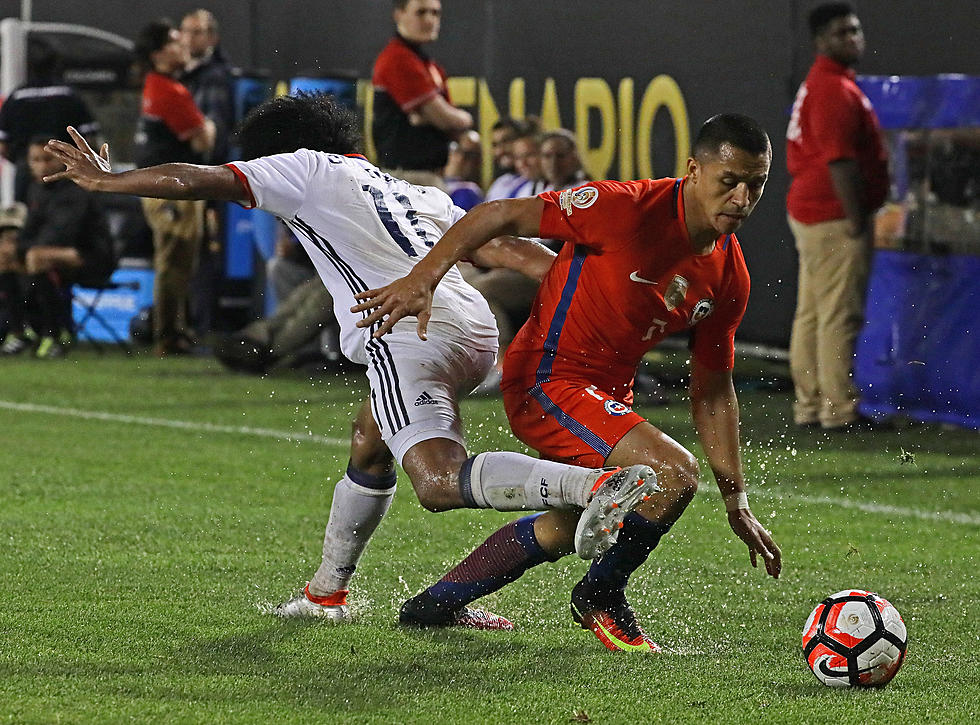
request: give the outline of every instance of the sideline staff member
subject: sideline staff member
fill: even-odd
[[[885,201],[888,187],[887,159],[878,121],[870,102],[855,83],[853,67],[863,55],[865,43],[860,21],[849,3],[832,3],[819,6],[809,16],[817,57],[798,92],[787,132],[787,166],[792,179],[787,200],[788,219],[799,251],[799,278],[798,299],[790,346],[790,362],[795,391],[794,422],[802,427],[820,425],[826,429],[843,429],[860,420],[857,410],[858,394],[852,378],[854,344],[863,320],[864,298],[870,262],[872,213]]]
[[[375,88],[373,134],[379,165],[411,183],[442,186],[441,173],[447,162],[449,143],[462,132],[473,127],[473,119],[469,113],[452,105],[447,90],[445,69],[421,51],[421,45],[436,40],[439,34],[441,18],[441,0],[394,0],[394,18],[396,33],[376,59],[372,79]]]

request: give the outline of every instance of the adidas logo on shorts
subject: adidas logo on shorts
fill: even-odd
[[[438,402],[427,392],[422,392],[416,400],[414,404],[415,406],[434,405]]]

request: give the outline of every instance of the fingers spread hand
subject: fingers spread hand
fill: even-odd
[[[68,126],[67,130],[72,139],[74,140],[77,147],[87,154],[95,155],[92,149],[82,135],[72,126]]]

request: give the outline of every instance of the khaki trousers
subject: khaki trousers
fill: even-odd
[[[864,303],[870,260],[870,243],[866,237],[855,237],[849,234],[847,220],[835,220],[813,224],[803,224],[789,216],[788,221],[794,235],[799,256],[799,280],[797,305],[790,342],[790,363],[795,392],[794,421],[798,424],[820,423],[823,427],[837,427],[853,421],[857,416],[858,393],[853,380],[853,361],[855,341],[863,323]]]
[[[190,200],[168,200],[143,198],[141,202],[146,220],[153,233],[155,278],[154,289],[153,337],[156,342],[168,342],[187,331],[187,312],[190,281],[196,266],[203,236],[205,202]]]

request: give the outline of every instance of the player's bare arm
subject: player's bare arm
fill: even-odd
[[[481,267],[493,269],[504,268],[519,272],[540,283],[558,255],[536,240],[508,236],[496,238],[478,249],[469,260]]]
[[[762,555],[768,575],[778,578],[781,568],[781,552],[769,533],[758,521],[748,507],[739,446],[739,409],[730,371],[714,371],[693,359],[690,391],[691,395],[692,414],[699,438],[728,509],[728,517],[731,528],[748,547],[752,565],[757,567],[757,556]]]
[[[192,199],[245,202],[249,201],[247,191],[231,169],[225,166],[201,166],[189,164],[167,164],[119,173],[112,172],[109,160],[108,145],[104,143],[97,155],[85,140],[72,126],[67,130],[76,145],[56,140],[49,141],[45,148],[66,166],[65,170],[44,178],[45,183],[68,178],[86,190],[93,191],[123,193],[155,198],[174,199]]]
[[[352,312],[372,311],[367,317],[357,323],[357,327],[369,327],[380,321],[380,326],[373,336],[377,338],[389,332],[398,321],[407,316],[416,316],[418,320],[418,336],[424,340],[431,311],[432,295],[438,283],[450,268],[463,258],[469,258],[492,239],[502,236],[539,236],[540,223],[544,202],[536,197],[522,199],[512,199],[490,202],[477,206],[451,227],[438,243],[415,265],[410,273],[382,288],[366,291],[355,296],[359,303],[351,308]]]

